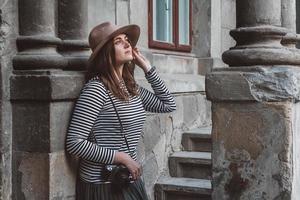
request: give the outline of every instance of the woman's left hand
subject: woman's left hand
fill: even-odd
[[[135,49],[132,49],[133,57],[134,57],[133,62],[137,65],[144,70],[145,74],[147,72],[151,69],[151,65],[149,60],[142,55],[139,51],[137,47],[133,48]]]

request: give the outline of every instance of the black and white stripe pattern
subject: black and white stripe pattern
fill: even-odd
[[[142,87],[138,88],[139,96],[130,97],[130,101],[123,101],[118,99],[109,91],[107,91],[103,84],[95,78],[86,83],[77,101],[67,133],[66,144],[66,148],[68,152],[82,158],[80,166],[80,177],[85,181],[95,183],[99,183],[103,182],[101,172],[105,164],[112,164],[114,161],[115,153],[118,151],[129,153],[127,146],[122,135],[119,122],[116,114],[108,95],[111,95],[113,101],[119,114],[128,142],[130,150],[133,154],[132,156],[136,161],[136,149],[138,142],[145,120],[145,111],[162,113],[175,111],[176,107],[175,102],[169,91],[165,86],[163,82],[157,74],[154,67],[146,74],[146,78],[153,88],[154,94]],[[92,130],[98,143],[96,145],[89,137]]]

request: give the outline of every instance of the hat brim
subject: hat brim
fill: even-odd
[[[130,41],[132,47],[135,47],[138,41],[140,34],[140,29],[138,25],[132,24],[131,25],[123,26],[116,30],[112,33],[100,43],[98,44],[90,56],[89,61],[89,62],[93,61],[96,56],[104,45],[111,39],[118,35],[123,33],[126,34]]]

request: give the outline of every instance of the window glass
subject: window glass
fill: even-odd
[[[178,16],[179,20],[179,44],[189,44],[189,6],[189,0],[179,0],[178,2],[179,12]]]
[[[173,22],[172,15],[173,17],[173,12],[172,8],[173,8],[172,4],[173,4],[172,0],[153,0],[153,39],[157,41],[167,42],[169,43],[173,43],[172,31],[173,29]]]

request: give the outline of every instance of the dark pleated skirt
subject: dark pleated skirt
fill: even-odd
[[[116,189],[112,188],[111,184],[107,183],[102,184],[98,184],[88,183],[83,181],[79,178],[78,178],[76,186],[76,200],[148,200],[148,199],[143,181],[140,179],[132,183],[126,188],[124,188],[121,190],[116,191]]]

